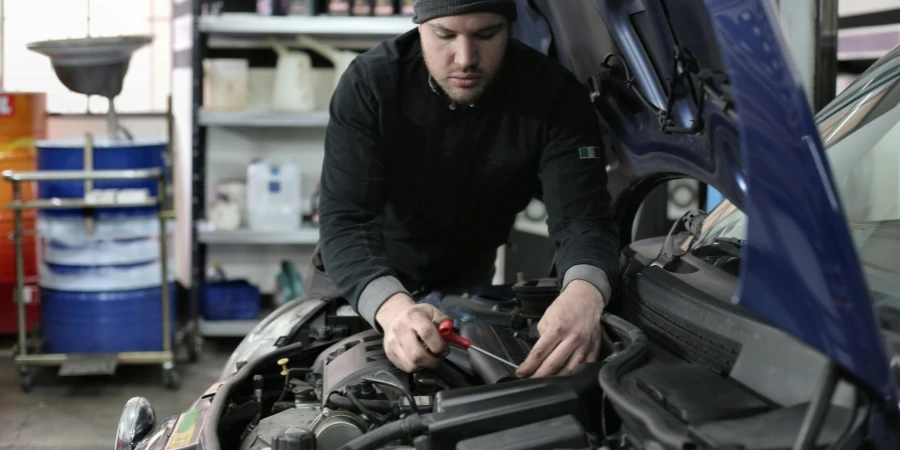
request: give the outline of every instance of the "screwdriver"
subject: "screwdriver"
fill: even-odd
[[[453,321],[449,319],[441,322],[438,327],[439,333],[443,340],[450,342],[454,342],[467,349],[470,348],[516,369],[518,369],[518,365],[485,350],[477,346],[471,344],[471,340],[465,338],[456,333],[453,328]]]

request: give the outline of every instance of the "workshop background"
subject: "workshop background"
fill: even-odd
[[[159,416],[182,411],[217,378],[233,347],[275,308],[303,292],[303,277],[318,239],[316,202],[329,100],[337,78],[355,55],[410,29],[412,0],[358,1],[268,0],[0,0],[0,169],[20,174],[0,180],[0,233],[9,237],[0,243],[0,448],[108,449],[124,404],[132,396],[152,397]],[[876,59],[900,43],[900,5],[894,0],[782,0],[777,7],[814,109],[822,107]],[[547,274],[553,254],[540,201],[536,201],[520,214],[507,245],[498,251],[496,284]],[[660,235],[689,208],[714,206],[721,196],[693,182],[672,182],[649,197],[635,235]],[[116,176],[92,180],[89,170],[113,170]]]

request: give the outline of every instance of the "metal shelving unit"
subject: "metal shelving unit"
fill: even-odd
[[[402,33],[415,27],[409,17],[396,16],[392,17],[354,17],[324,16],[262,16],[251,13],[226,13],[201,17],[198,23],[200,31],[204,33],[269,35],[276,34],[345,35],[383,37]]]
[[[239,111],[229,112],[209,111],[200,109],[199,118],[201,125],[208,126],[249,127],[326,127],[330,117],[326,111],[321,111],[306,113],[286,113],[262,110],[254,111]]]
[[[259,232],[248,230],[224,231],[206,231],[197,222],[206,218],[206,178],[208,158],[215,157],[214,152],[207,149],[207,132],[212,127],[244,128],[249,127],[309,128],[326,127],[329,119],[327,112],[301,113],[283,113],[265,110],[222,112],[204,110],[203,87],[204,70],[203,61],[213,48],[219,56],[231,49],[263,48],[270,45],[266,42],[271,38],[285,40],[299,34],[313,35],[316,39],[345,48],[359,50],[373,47],[384,39],[394,37],[415,28],[410,17],[403,16],[385,17],[280,16],[276,17],[259,16],[252,13],[225,13],[214,15],[202,15],[204,0],[192,0],[193,46],[191,53],[192,81],[192,227],[190,311],[191,318],[185,329],[188,340],[194,344],[188,346],[191,360],[196,360],[203,337],[243,337],[265,316],[250,321],[204,321],[199,313],[201,289],[205,277],[207,247],[211,245],[301,245],[314,246],[318,241],[318,229],[306,227],[290,232]]]
[[[268,245],[288,245],[292,244],[309,245],[314,245],[318,242],[319,236],[319,229],[312,227],[303,227],[301,229],[287,232],[281,231],[276,232],[247,230],[229,230],[199,231],[198,236],[201,243],[208,244],[245,244]]]
[[[60,375],[84,375],[113,374],[118,364],[161,364],[163,371],[163,381],[167,387],[178,388],[178,375],[175,369],[175,355],[172,331],[174,326],[170,312],[171,305],[168,286],[168,253],[166,222],[174,218],[174,212],[166,209],[166,184],[165,173],[160,169],[140,170],[106,170],[18,172],[9,170],[2,172],[2,178],[12,184],[13,200],[6,207],[14,211],[14,231],[16,283],[15,298],[17,306],[18,342],[14,351],[14,361],[18,365],[21,390],[29,392],[32,386],[32,366],[60,366]],[[156,206],[159,225],[160,279],[161,322],[160,351],[136,351],[112,353],[42,353],[39,348],[35,352],[29,348],[26,327],[24,264],[24,246],[23,211],[29,210],[116,208],[129,208],[142,206]],[[158,195],[142,201],[122,202],[117,201],[95,202],[82,199],[22,200],[21,184],[45,181],[74,181],[93,182],[103,180],[157,180]]]

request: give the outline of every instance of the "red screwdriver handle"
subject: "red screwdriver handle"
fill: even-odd
[[[441,322],[438,327],[439,333],[443,340],[450,342],[454,342],[465,348],[469,348],[471,344],[471,340],[465,338],[457,334],[454,330],[452,320],[448,319]]]

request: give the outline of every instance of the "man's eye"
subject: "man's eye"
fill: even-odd
[[[489,40],[496,36],[497,32],[491,32],[487,33],[483,33],[476,35],[477,38],[481,40]]]
[[[444,40],[449,40],[453,38],[455,36],[448,34],[438,34],[438,38]]]

